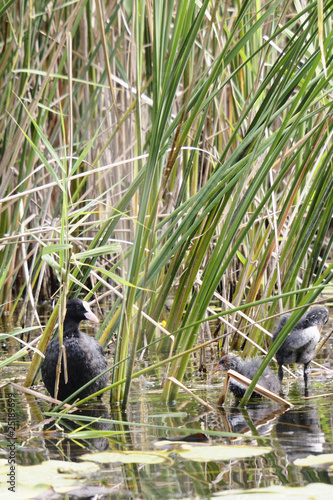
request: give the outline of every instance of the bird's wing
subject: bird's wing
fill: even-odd
[[[298,330],[293,330],[287,338],[283,344],[283,348],[293,350],[297,350],[303,347],[312,341],[316,344],[320,338],[320,334],[317,326],[313,326],[303,330],[302,333]]]

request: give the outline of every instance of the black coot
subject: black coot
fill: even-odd
[[[67,302],[67,310],[64,323],[63,340],[63,344],[66,349],[68,380],[65,384],[64,375],[64,365],[62,360],[62,367],[59,384],[58,399],[63,400],[67,398],[76,391],[107,368],[107,360],[103,348],[100,343],[86,334],[79,331],[79,325],[81,321],[86,319],[96,323],[100,322],[91,310],[88,303],[79,299],[74,299]],[[49,343],[45,353],[45,358],[41,366],[42,376],[45,385],[49,393],[54,396],[56,373],[59,351],[59,338],[57,337]],[[108,374],[105,374],[98,379],[85,389],[79,393],[78,397],[81,399],[107,386],[108,380]]]
[[[245,361],[234,355],[224,355],[220,360],[216,367],[216,371],[225,371],[232,369],[252,380],[256,374],[262,362],[260,359],[254,359],[250,361]],[[268,368],[266,368],[263,373],[258,382],[263,387],[276,394],[279,392],[279,381],[272,371]],[[229,385],[230,389],[236,397],[242,397],[247,389],[244,385],[237,381],[231,379]],[[252,396],[256,397],[260,396],[257,392],[254,391]]]
[[[283,376],[282,364],[286,365],[295,363],[300,364],[304,364],[304,378],[305,386],[307,389],[308,380],[309,366],[315,354],[316,346],[320,338],[320,332],[329,318],[328,311],[324,306],[316,306],[309,309],[303,316],[288,336],[276,354],[276,358],[279,365],[279,379],[282,384]],[[273,341],[275,340],[290,317],[292,313],[287,313],[281,317],[278,323],[277,328],[273,335]]]

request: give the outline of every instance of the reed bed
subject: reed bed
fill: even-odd
[[[38,323],[37,304],[51,297],[59,298],[59,305],[43,332],[39,347],[43,353],[57,319],[63,318],[66,297],[79,295],[98,300],[105,292],[113,292],[98,337],[105,346],[116,332],[117,336],[111,390],[111,400],[127,402],[138,350],[149,344],[151,349],[172,349],[163,393],[163,400],[175,400],[179,386],[172,383],[172,377],[181,382],[191,355],[209,318],[219,318],[223,348],[242,349],[244,355],[253,355],[259,350],[267,351],[276,314],[298,307],[284,331],[285,336],[303,312],[332,281],[331,259],[333,198],[332,153],[332,2],[264,1],[225,2],[161,1],[108,2],[85,0],[67,3],[35,1],[7,2],[1,9],[0,66],[1,70],[0,125],[0,312],[22,320],[31,309],[30,323]],[[25,385],[33,383],[41,357],[35,352]],[[264,360],[267,365],[278,347],[276,342]]]

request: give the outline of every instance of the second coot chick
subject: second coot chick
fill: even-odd
[[[234,355],[224,355],[220,360],[216,368],[217,371],[225,371],[232,369],[252,380],[256,374],[262,362],[260,359],[254,359],[250,361],[245,361]],[[263,387],[276,394],[279,392],[279,381],[272,371],[268,368],[266,368],[263,373],[258,382]],[[247,389],[244,385],[237,381],[231,379],[229,385],[230,389],[236,397],[243,397]],[[255,391],[254,391],[253,396],[257,397],[261,395]]]
[[[100,322],[93,312],[92,312],[88,303],[80,299],[76,298],[67,302],[67,310],[64,322],[63,333],[63,341],[66,351],[68,378],[68,382],[65,384],[64,373],[64,363],[62,359],[61,373],[59,382],[58,399],[63,400],[67,398],[80,388],[102,372],[107,368],[107,360],[103,348],[99,342],[79,330],[79,325],[81,321],[86,319],[96,323]],[[41,368],[43,381],[49,393],[54,397],[56,374],[56,369],[59,353],[59,336],[50,342],[46,350],[44,359]],[[108,382],[108,374],[105,374],[79,393],[78,397],[82,399],[107,386]]]
[[[309,309],[303,316],[293,329],[277,352],[276,357],[279,367],[279,378],[282,384],[283,376],[282,364],[286,365],[295,363],[304,365],[304,378],[305,386],[307,389],[309,366],[314,357],[317,344],[320,338],[320,333],[323,327],[329,318],[328,311],[324,306],[316,306]],[[280,319],[277,328],[273,335],[273,341],[275,340],[290,317],[292,313],[286,313]]]

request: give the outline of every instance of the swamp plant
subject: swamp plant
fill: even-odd
[[[168,374],[181,382],[192,353],[209,318],[220,317],[224,348],[241,349],[246,356],[268,348],[275,314],[312,303],[332,280],[331,250],[332,240],[331,222],[333,206],[331,86],[332,82],[332,2],[235,1],[128,1],[108,2],[85,0],[62,4],[37,1],[8,2],[0,8],[3,38],[0,43],[1,93],[0,193],[1,313],[22,320],[31,309],[34,313],[26,327],[38,320],[36,304],[55,295],[60,298],[59,316],[61,325],[66,295],[96,298],[112,290],[114,299],[108,300],[106,316],[98,336],[104,345],[117,334],[111,389],[111,400],[127,402],[138,353],[148,342],[150,349],[173,350],[162,362],[168,365]],[[261,369],[266,366],[303,310],[298,308],[270,350]],[[40,339],[39,350],[44,352],[58,314],[56,308]],[[163,400],[175,400],[179,386],[167,380],[163,390]],[[36,352],[25,383],[31,385],[41,359]]]

